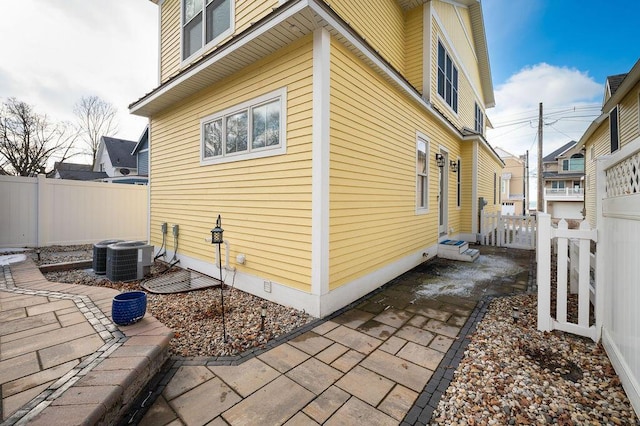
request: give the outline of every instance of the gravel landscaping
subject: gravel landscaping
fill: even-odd
[[[170,349],[173,355],[185,357],[199,357],[232,356],[253,348],[262,348],[270,341],[301,327],[316,319],[301,311],[270,302],[226,285],[224,293],[224,309],[227,342],[223,342],[223,331],[220,288],[217,287],[185,293],[167,294],[148,294],[147,311],[176,333],[170,344]],[[111,282],[104,276],[95,276],[91,270],[74,269],[65,271],[45,273],[45,277],[50,281],[78,284],[104,286],[123,291],[142,290],[138,281],[128,282]],[[40,249],[40,260],[35,252],[30,254],[39,266],[49,264],[91,259],[93,245],[82,246],[60,246],[44,247]],[[152,277],[164,273],[172,274],[164,263],[156,262],[151,269]],[[261,312],[263,306],[267,309],[263,326]]]
[[[537,297],[533,295],[520,295],[494,300],[472,336],[464,358],[458,367],[432,418],[432,424],[461,425],[522,425],[527,424],[590,425],[637,425],[638,421],[617,376],[602,346],[594,344],[591,340],[560,332],[545,333],[537,331]],[[516,324],[512,318],[513,307],[519,308],[520,318]]]

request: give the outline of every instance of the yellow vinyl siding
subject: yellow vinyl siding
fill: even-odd
[[[640,83],[637,83],[636,86],[629,91],[622,100],[619,105],[619,133],[620,147],[621,147],[640,136],[639,121],[639,101]]]
[[[605,119],[591,136],[585,144],[586,159],[585,160],[585,171],[587,182],[585,182],[585,194],[586,218],[592,226],[596,226],[596,215],[595,200],[597,184],[596,177],[596,163],[595,159],[601,156],[610,154],[610,137],[609,120]],[[594,157],[591,156],[593,146]]]
[[[461,173],[461,197],[460,220],[461,220],[459,232],[466,233],[475,233],[477,230],[472,229],[472,217],[473,211],[472,207],[474,202],[472,190],[474,178],[473,177],[474,150],[473,148],[476,142],[464,142],[462,146],[461,157],[461,165],[459,173]]]
[[[500,195],[500,189],[502,170],[502,165],[488,150],[484,145],[478,143],[478,197],[483,197],[487,203],[484,208],[484,212],[495,212],[501,210]],[[494,172],[496,177],[495,196],[495,204],[494,201]]]
[[[161,48],[160,52],[161,82],[165,82],[181,70],[181,35],[182,31],[181,14],[181,0],[165,0],[161,7]],[[278,4],[277,0],[258,1],[254,0],[235,0],[235,23],[234,34],[222,40],[220,44],[229,40],[232,36],[244,31],[272,11]],[[191,59],[190,64],[217,46],[206,47],[199,56]]]
[[[423,35],[424,28],[423,25],[423,6],[421,5],[405,13],[406,42],[405,46],[406,58],[405,74],[408,81],[422,94],[424,90],[423,85],[423,46],[424,48]]]
[[[427,118],[424,110],[394,89],[349,52],[339,43],[332,39],[331,51],[330,194],[330,288],[334,289],[425,247],[435,245],[438,237],[437,193],[438,189],[438,170],[433,159],[436,151],[443,145],[449,152],[450,158],[458,158],[460,142],[435,121]],[[429,214],[416,214],[416,131],[426,134],[429,140]],[[449,223],[459,223],[459,212],[455,207],[455,185],[449,184]]]
[[[180,0],[165,0],[161,6],[161,23],[160,46],[160,68],[161,82],[163,82],[179,72],[181,59],[180,55],[181,49],[181,23]]]
[[[232,266],[238,253],[245,253],[247,261],[245,265],[235,265],[240,271],[310,292],[311,254],[311,156],[312,38],[308,36],[227,79],[204,90],[152,119],[151,124],[153,143],[151,154],[151,241],[158,246],[161,242],[160,223],[180,224],[179,254],[213,263],[213,247],[204,241],[214,224],[218,213],[222,215],[225,238],[230,244]],[[200,119],[217,112],[253,99],[282,87],[287,88],[287,154],[277,156],[204,166],[200,165]]]
[[[366,2],[349,0],[335,0],[330,2],[332,8],[361,36],[395,68],[403,74],[405,70],[405,41],[404,18],[402,10],[395,0],[371,0]]]

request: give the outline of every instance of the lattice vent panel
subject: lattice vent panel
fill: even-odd
[[[622,161],[606,171],[606,191],[607,197],[614,197],[623,195],[636,194],[640,193],[640,151]]]

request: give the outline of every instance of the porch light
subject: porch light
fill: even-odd
[[[445,161],[444,156],[440,153],[436,153],[435,156],[436,163],[439,168],[443,168],[445,165]]]
[[[450,161],[450,168],[452,172],[456,173],[458,169],[458,165],[457,161],[451,160]]]
[[[221,227],[221,217],[219,214],[217,219],[216,226],[216,227],[211,230],[212,239],[211,240],[212,244],[216,244],[219,245],[223,243],[223,230]]]
[[[217,251],[218,263],[220,274],[220,286],[221,306],[223,329],[223,342],[226,343],[227,342],[226,335],[226,329],[224,311],[224,295],[223,291],[224,283],[222,274],[221,253],[221,245],[223,242],[223,230],[221,227],[221,217],[222,216],[218,215],[215,228],[211,229],[211,236],[212,234],[211,243],[217,245]]]

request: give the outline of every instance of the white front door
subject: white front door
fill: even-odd
[[[447,208],[448,204],[447,195],[447,187],[448,183],[447,179],[448,163],[448,157],[446,152],[441,152],[445,160],[444,167],[439,167],[439,192],[438,196],[439,204],[439,236],[447,234],[447,219],[448,215]]]

